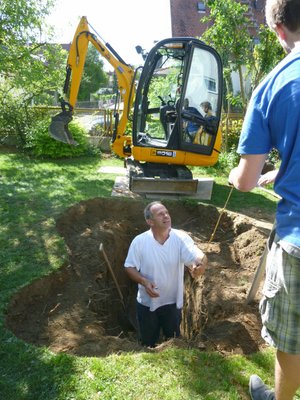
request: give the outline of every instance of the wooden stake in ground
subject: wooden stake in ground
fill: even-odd
[[[99,247],[99,249],[102,253],[107,265],[111,275],[113,279],[115,284],[120,298],[123,304],[124,308],[125,308],[123,297],[122,293],[119,286],[114,273],[111,265],[107,257],[103,247],[103,246],[102,242]]]
[[[127,306],[125,305],[123,296],[121,291],[114,273],[111,265],[104,250],[102,242],[99,247],[99,249],[102,253],[107,265],[111,275],[113,279],[117,290],[121,301],[125,311],[125,313],[129,321],[135,330],[139,330],[138,329],[136,318],[131,315],[129,310]]]

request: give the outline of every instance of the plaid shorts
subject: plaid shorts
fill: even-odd
[[[263,325],[262,332],[262,336],[266,342],[283,352],[296,355],[300,355],[300,249],[281,240],[276,233],[267,259],[266,278],[263,290],[263,297],[259,305]]]

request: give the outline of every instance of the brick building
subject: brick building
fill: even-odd
[[[186,0],[170,0],[171,20],[172,37],[199,37],[211,26],[212,22],[203,23],[199,21],[205,16],[209,15],[209,8],[205,6],[204,1]],[[264,5],[266,0],[235,0],[244,5],[245,5],[249,8],[245,14],[249,19],[249,23],[254,23],[254,28],[249,29],[249,33],[256,37],[256,32],[261,24],[265,24]]]
[[[187,0],[170,0],[171,27],[172,31],[172,37],[198,37],[200,38],[205,31],[210,28],[213,22],[211,21],[204,23],[199,21],[205,16],[208,16],[210,11],[203,1]],[[254,41],[256,43],[257,33],[260,25],[266,24],[264,8],[265,8],[265,0],[232,0],[247,6],[247,10],[244,15],[248,18],[249,24],[253,24],[254,27],[249,27],[249,34],[253,35]],[[236,95],[240,90],[240,80],[237,72],[233,72],[231,76],[232,79],[233,91]]]

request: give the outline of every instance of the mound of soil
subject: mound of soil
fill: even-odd
[[[164,201],[171,214],[173,227],[187,232],[208,256],[208,266],[203,276],[193,280],[187,269],[185,275],[185,300],[183,309],[182,338],[160,343],[155,350],[142,347],[139,343],[136,330],[135,309],[137,285],[127,277],[123,266],[130,243],[134,237],[149,228],[143,217],[144,202],[139,201],[95,198],[73,206],[57,218],[57,232],[64,240],[69,253],[69,263],[61,268],[59,272],[41,278],[21,290],[12,297],[6,317],[6,325],[18,338],[38,346],[47,346],[54,352],[64,352],[81,356],[106,356],[111,353],[133,351],[161,351],[167,346],[194,347],[204,350],[212,349],[222,353],[247,354],[261,350],[265,345],[260,335],[261,323],[258,311],[258,304],[262,284],[254,302],[245,307],[245,301],[252,283],[274,219],[274,215],[264,215],[257,209],[247,210],[247,215],[224,212],[212,241],[208,245],[221,211],[208,205],[193,206],[188,204]],[[113,269],[120,291],[110,273],[103,254],[99,249],[101,242],[110,265]]]

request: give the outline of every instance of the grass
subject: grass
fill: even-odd
[[[176,399],[235,400],[248,398],[248,382],[251,374],[258,373],[273,388],[273,375],[274,353],[272,349],[246,357],[242,356],[224,357],[217,353],[209,353],[192,350],[169,349],[159,354],[138,353],[122,354],[113,354],[105,358],[94,358],[76,357],[64,354],[53,354],[46,348],[37,348],[21,341],[5,328],[4,315],[11,296],[21,288],[39,277],[56,272],[68,257],[63,241],[55,232],[55,222],[58,215],[73,204],[95,197],[110,197],[115,175],[101,174],[97,172],[102,165],[123,166],[123,161],[116,158],[105,160],[101,158],[82,158],[66,160],[37,160],[18,153],[1,149],[0,154],[0,357],[0,398],[4,400],[51,399]],[[245,194],[234,190],[226,209],[234,211],[256,205],[263,211],[274,211],[278,199],[256,188],[252,193]],[[214,176],[215,181],[212,198],[209,203],[223,208],[229,193],[227,182],[228,171],[209,168],[196,169],[193,174]]]
[[[265,191],[258,187],[252,190],[251,192],[245,193],[240,192],[234,189],[228,202],[226,209],[232,211],[237,212],[250,207],[255,207],[259,209],[263,212],[267,212],[271,213],[276,211],[276,207],[278,200],[274,195]],[[223,167],[217,163],[216,166],[208,167],[196,167],[192,168],[194,177],[214,177],[214,183],[211,201],[201,201],[204,203],[213,204],[214,206],[223,208],[229,195],[231,189],[228,185],[228,178],[230,170],[227,165]],[[272,185],[267,185],[266,188],[272,192]]]

